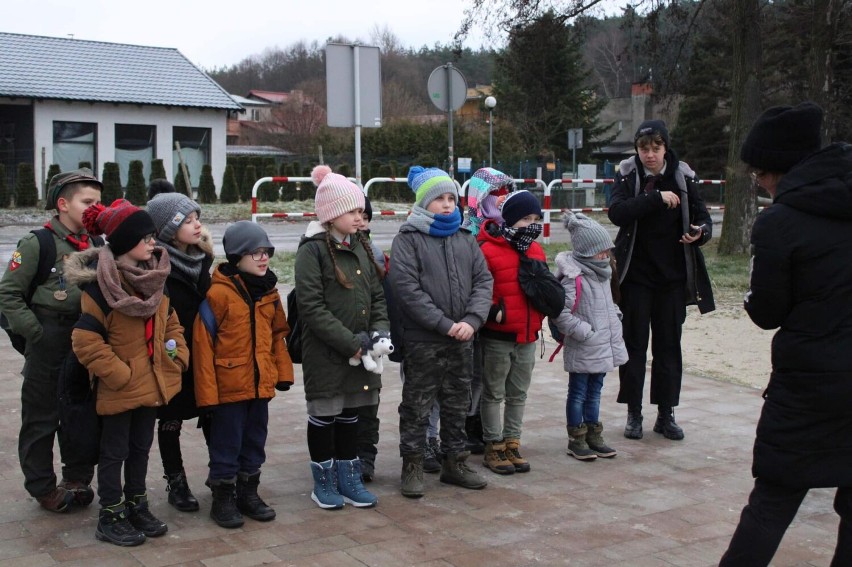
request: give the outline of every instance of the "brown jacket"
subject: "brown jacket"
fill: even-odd
[[[114,309],[105,315],[91,294],[97,292],[88,286],[97,286],[96,270],[85,267],[90,255],[88,251],[71,257],[66,265],[66,274],[79,284],[89,278],[90,283],[83,289],[81,300],[81,313],[92,315],[106,330],[110,341],[106,342],[99,333],[79,328],[72,330],[72,346],[79,360],[98,379],[97,386],[96,407],[98,415],[113,415],[140,407],[159,407],[164,405],[181,389],[181,373],[188,367],[189,353],[177,315],[171,307],[168,296],[164,295],[154,318],[153,358],[148,356],[145,336],[144,319],[126,315]],[[177,355],[173,361],[165,352],[165,342],[173,338],[177,344]],[[78,265],[69,268],[76,259]]]
[[[239,281],[239,276],[233,276],[234,280],[221,273],[220,267],[215,268],[207,298],[216,322],[216,339],[212,338],[199,315],[193,326],[193,363],[196,401],[199,407],[203,407],[254,399],[266,399],[275,397],[275,386],[279,383],[290,384],[294,382],[293,365],[283,339],[290,333],[279,293],[275,288],[254,303],[254,314],[233,280]]]

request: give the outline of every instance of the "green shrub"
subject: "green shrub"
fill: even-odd
[[[19,163],[17,171],[16,190],[16,197],[15,201],[17,207],[36,207],[38,199],[38,190],[35,181],[33,165],[29,163]]]
[[[267,182],[260,186],[258,193],[259,200],[265,202],[273,202],[278,200],[279,186],[277,183]],[[274,163],[267,163],[265,166],[264,177],[275,177],[277,172]]]
[[[4,164],[0,164],[0,207],[4,208],[8,208],[10,203],[10,195],[8,189],[8,185],[6,177],[6,169]]]
[[[155,159],[151,161],[151,171],[149,177],[149,183],[157,179],[168,179],[165,169],[163,159]]]
[[[142,206],[147,202],[147,189],[144,176],[144,165],[142,161],[138,160],[134,160],[129,163],[128,182],[125,194],[125,198],[135,205]]]
[[[208,204],[216,203],[217,198],[215,184],[212,174],[212,166],[206,163],[202,168],[201,175],[199,182],[198,193],[198,199],[199,203]]]
[[[107,206],[115,200],[123,197],[123,193],[120,180],[120,173],[118,164],[114,162],[105,162],[101,179],[103,186],[101,197],[101,202]]]
[[[80,161],[78,164],[78,168],[83,169],[81,168],[93,169],[91,162],[87,161]]]
[[[257,171],[254,165],[246,165],[240,187],[240,197],[243,202],[250,202],[251,200],[253,187],[258,179]]]
[[[239,193],[233,165],[227,165],[224,172],[222,190],[221,189],[220,201],[223,203],[237,203],[239,199]]]
[[[184,178],[181,167],[179,167],[177,172],[173,183],[175,187],[176,192],[186,195],[191,195],[191,186],[188,190],[187,184]],[[191,172],[187,166],[187,174],[189,177],[190,186],[192,181]]]

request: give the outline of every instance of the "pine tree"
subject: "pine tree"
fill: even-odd
[[[36,207],[38,199],[38,190],[35,181],[33,166],[29,163],[19,163],[17,171],[16,192],[16,198],[15,202],[17,207]]]
[[[258,179],[255,166],[253,165],[249,165],[245,168],[240,189],[240,197],[243,202],[250,202],[251,200],[253,187],[257,180]]]
[[[238,185],[236,179],[233,165],[227,165],[224,172],[223,179],[223,184],[220,196],[220,202],[224,204],[227,203],[237,203],[239,199]]]
[[[209,204],[216,203],[217,198],[215,184],[212,174],[212,166],[206,163],[202,168],[201,176],[199,181],[198,194],[198,201],[203,204]]]
[[[48,169],[47,174],[47,184],[49,185],[50,180],[57,174],[61,173],[61,167],[57,164],[51,164]]]
[[[6,175],[6,168],[4,164],[0,163],[0,208],[8,208],[10,203],[10,195],[8,189],[8,185]]]
[[[103,170],[102,179],[103,189],[101,195],[101,202],[108,206],[115,200],[123,197],[123,193],[121,185],[119,167],[117,163],[113,162],[105,162]]]
[[[149,183],[157,179],[168,179],[164,166],[164,161],[161,159],[154,159],[151,163],[151,169],[149,177]]]
[[[128,182],[125,194],[125,198],[135,205],[142,206],[147,202],[147,189],[144,176],[144,165],[142,161],[138,160],[134,160],[129,163]]]

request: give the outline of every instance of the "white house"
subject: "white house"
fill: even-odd
[[[46,171],[51,164],[58,164],[62,171],[76,169],[81,161],[89,161],[99,178],[105,162],[118,162],[125,186],[130,160],[142,160],[148,180],[152,159],[161,159],[172,180],[180,167],[174,142],[179,142],[182,156],[189,169],[193,186],[197,187],[203,165],[210,164],[217,189],[221,188],[226,159],[226,134],[228,117],[244,110],[228,93],[176,49],[5,33],[0,33],[0,163],[5,164],[11,185],[19,162],[32,162],[43,199]]]

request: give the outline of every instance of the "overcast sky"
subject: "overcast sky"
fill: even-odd
[[[373,27],[387,27],[408,47],[450,43],[463,17],[463,10],[467,3],[457,0],[250,0],[243,2],[222,2],[194,0],[149,0],[131,3],[120,0],[17,0],[4,3],[0,31],[27,34],[81,39],[176,48],[197,65],[207,69],[232,65],[269,47],[285,47],[301,39],[324,44],[329,37],[342,35],[351,40],[360,39],[368,45]],[[483,40],[469,42],[471,48],[478,48]]]
[[[149,0],[131,3],[124,0],[13,0],[4,3],[0,32],[5,32],[91,40],[176,48],[198,66],[208,69],[230,66],[251,55],[260,54],[267,48],[278,46],[284,48],[299,40],[314,41],[324,44],[328,38],[341,35],[352,41],[359,39],[369,45],[372,29],[388,27],[408,47],[432,46],[436,43],[449,44],[463,17],[464,8],[471,4],[462,0],[250,0],[243,2],[219,2],[207,0]],[[466,45],[475,50],[483,45],[482,32],[474,32]],[[626,4],[629,0],[607,0],[608,4]]]

